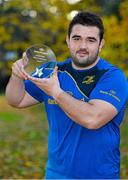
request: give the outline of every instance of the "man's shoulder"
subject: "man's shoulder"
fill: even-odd
[[[121,83],[119,82],[125,82],[123,83],[127,84],[127,79],[123,71],[124,70],[122,70],[118,67],[103,59],[101,59],[99,64],[98,65],[98,69],[106,69],[106,71],[102,77],[101,80],[108,79],[112,79],[110,80],[114,82],[114,81],[118,82],[117,84]]]
[[[108,73],[118,73],[124,75],[124,72],[118,67],[106,60],[101,58],[99,64],[98,62],[98,67],[97,65],[98,69],[106,69]]]
[[[66,68],[67,70],[68,65],[69,67],[71,63],[71,58],[67,58],[67,59],[61,62],[58,62],[57,65],[59,70],[64,71]]]
[[[98,64],[98,68],[101,69],[109,69],[107,70],[120,69],[116,67],[116,66],[112,64],[108,61],[102,58],[100,58],[100,60]]]

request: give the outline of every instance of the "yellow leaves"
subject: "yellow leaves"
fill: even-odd
[[[5,22],[6,24],[7,18],[8,17],[1,17],[0,20],[0,25],[4,24]]]
[[[33,163],[29,161],[25,161],[24,165],[27,167],[33,167]]]
[[[64,59],[69,56],[69,54],[65,40],[67,32],[68,24],[68,16],[72,11],[81,10],[86,10],[90,9],[95,12],[101,12],[100,6],[96,5],[95,1],[91,0],[92,1],[81,1],[75,4],[71,5],[65,0],[27,0],[29,1],[23,0],[17,0],[13,1],[7,1],[6,6],[5,4],[4,10],[8,10],[8,13],[3,12],[6,14],[0,18],[0,35],[1,33],[0,43],[3,45],[7,52],[8,50],[23,51],[29,46],[36,43],[42,43],[47,45],[51,47],[55,52],[58,59],[62,61]],[[106,40],[105,46],[100,54],[105,58],[116,65],[117,65],[124,69],[128,58],[128,40],[127,36],[128,24],[128,1],[124,0],[120,5],[120,12],[121,16],[120,20],[115,16],[113,15],[105,17],[103,19],[105,27],[105,42]],[[32,16],[31,12],[36,13],[36,16]]]
[[[5,34],[6,31],[4,27],[0,27],[0,34]]]
[[[11,39],[11,37],[7,30],[8,29],[2,26],[0,26],[0,33],[2,36],[0,38],[0,43],[2,43],[6,42]]]
[[[123,18],[128,17],[128,1],[126,0],[124,0],[120,5],[120,13]],[[127,22],[128,24],[128,21]]]
[[[127,33],[128,25],[128,19],[126,22],[126,18],[128,17],[122,17],[122,19],[120,20],[116,19],[118,18],[114,16],[110,16],[108,19],[108,17],[104,17],[103,19],[105,27],[105,42],[106,40],[105,46],[101,53],[101,54],[104,58],[108,60],[115,65],[119,67],[125,71],[126,75],[128,75],[127,65],[128,61],[128,40],[127,36],[128,32]]]

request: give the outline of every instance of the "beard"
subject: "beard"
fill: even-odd
[[[81,57],[79,58],[72,54],[71,53],[73,64],[74,62],[74,65],[80,68],[88,67],[89,66],[96,62],[97,58],[98,58],[99,50],[97,50],[97,51],[94,55],[86,57]]]

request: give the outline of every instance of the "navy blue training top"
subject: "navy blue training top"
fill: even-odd
[[[58,76],[61,88],[66,92],[72,95],[75,98],[87,102],[93,99],[98,99],[103,100],[111,104],[118,110],[118,114],[109,122],[101,128],[95,130],[91,130],[81,126],[68,117],[65,113],[57,104],[54,99],[46,94],[29,80],[25,81],[25,87],[27,92],[33,97],[40,102],[44,102],[45,104],[49,127],[48,146],[48,156],[47,169],[60,173],[64,174],[68,178],[84,178],[88,179],[95,178],[93,179],[104,178],[112,178],[116,179],[120,177],[120,153],[119,149],[120,141],[120,134],[119,127],[122,121],[127,98],[128,96],[128,88],[127,81],[122,71],[101,58],[95,66],[87,70],[77,70],[73,69],[71,62],[71,57],[62,63],[58,63]]]

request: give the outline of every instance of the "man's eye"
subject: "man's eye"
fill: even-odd
[[[81,38],[78,37],[74,37],[76,38],[73,38],[73,40],[77,41]]]
[[[97,40],[93,39],[90,39],[87,41],[91,42],[95,42]]]

